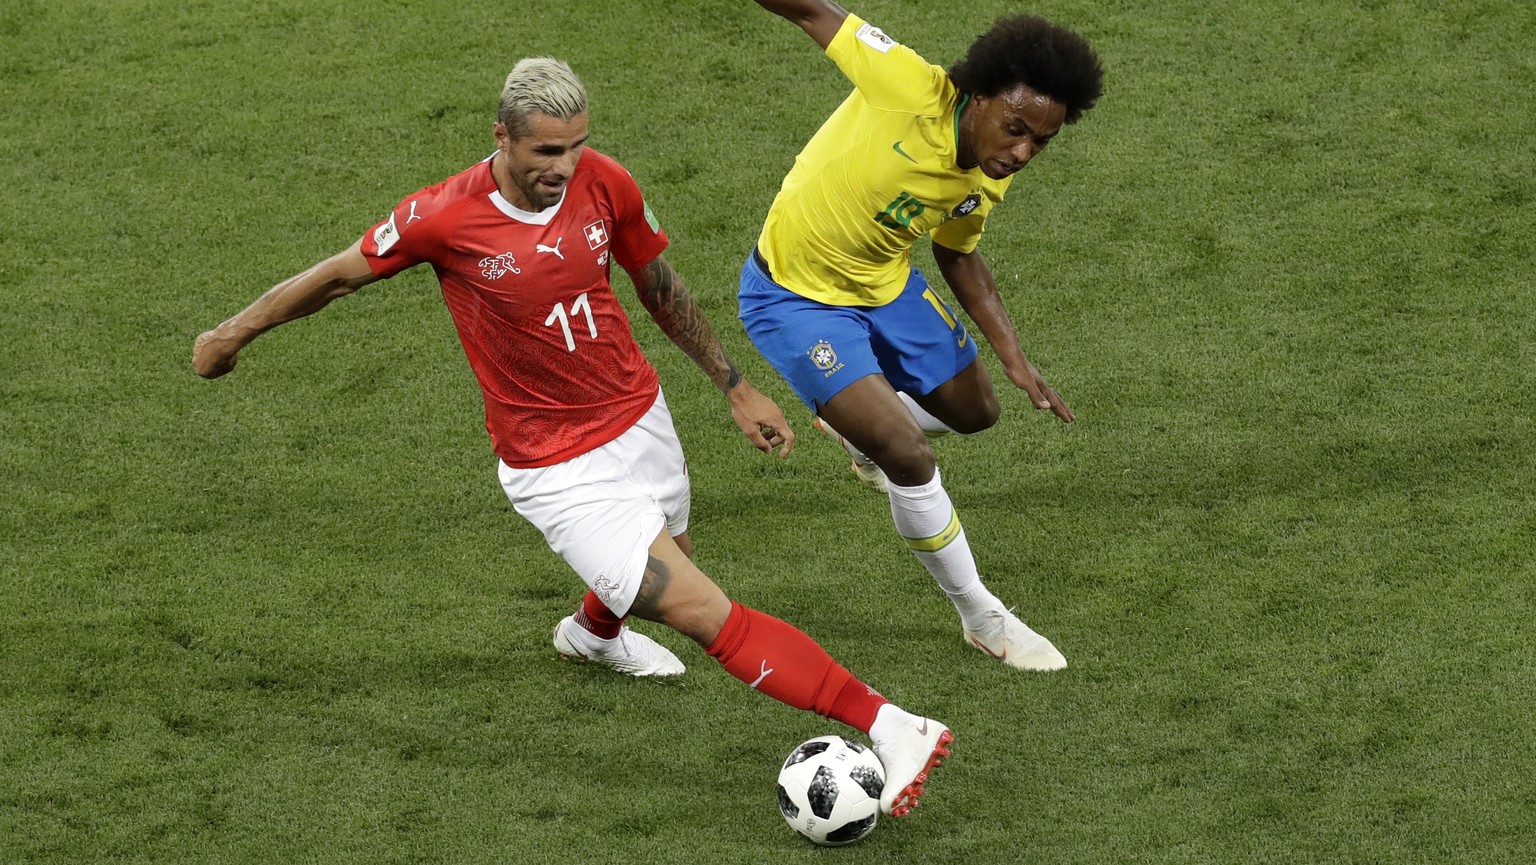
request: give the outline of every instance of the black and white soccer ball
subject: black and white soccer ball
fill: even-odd
[[[884,767],[871,749],[863,744],[835,735],[827,735],[806,741],[793,750],[784,763],[778,776],[777,795],[780,811],[790,826],[813,843],[824,846],[840,846],[862,839],[874,828],[880,812],[879,799],[884,783]]]

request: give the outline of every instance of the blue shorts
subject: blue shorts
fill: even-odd
[[[832,306],[802,297],[772,281],[755,254],[747,259],[740,276],[739,316],[755,346],[788,382],[799,398],[815,413],[840,391],[865,376],[882,373],[894,389],[921,397],[953,378],[977,359],[976,344],[951,310],[930,288],[920,271],[913,267],[905,288],[896,300],[883,306]]]

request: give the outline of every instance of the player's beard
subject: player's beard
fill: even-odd
[[[561,183],[558,188],[552,189],[541,182],[541,176],[535,175],[527,178],[527,185],[518,182],[518,177],[514,181],[531,206],[532,211],[536,212],[541,211],[558,203],[562,197],[568,182]]]

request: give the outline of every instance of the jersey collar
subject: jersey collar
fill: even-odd
[[[522,223],[534,225],[549,225],[560,210],[565,198],[570,190],[569,181],[559,200],[553,205],[538,212],[525,211],[513,204],[501,194],[500,189],[495,187],[494,175],[490,165],[495,153],[483,160],[492,176],[492,190],[488,197],[494,206],[505,215]]]
[[[564,200],[569,192],[569,182],[566,188],[562,193],[561,199],[553,205],[538,212],[529,212],[517,207],[504,197],[498,189],[493,190],[489,196],[492,203],[505,215],[522,223],[536,225],[547,225],[551,223],[560,210]]]
[[[971,98],[971,94],[963,92],[954,112],[953,121],[953,129],[957,167],[960,146],[959,135],[961,115],[965,107]]]

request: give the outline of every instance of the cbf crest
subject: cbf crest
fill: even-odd
[[[814,365],[823,372],[824,377],[830,377],[844,366],[838,359],[836,352],[829,342],[825,340],[821,340],[811,347],[807,354]]]
[[[981,205],[981,199],[979,194],[972,192],[952,210],[951,215],[954,218],[962,218],[974,212]]]

